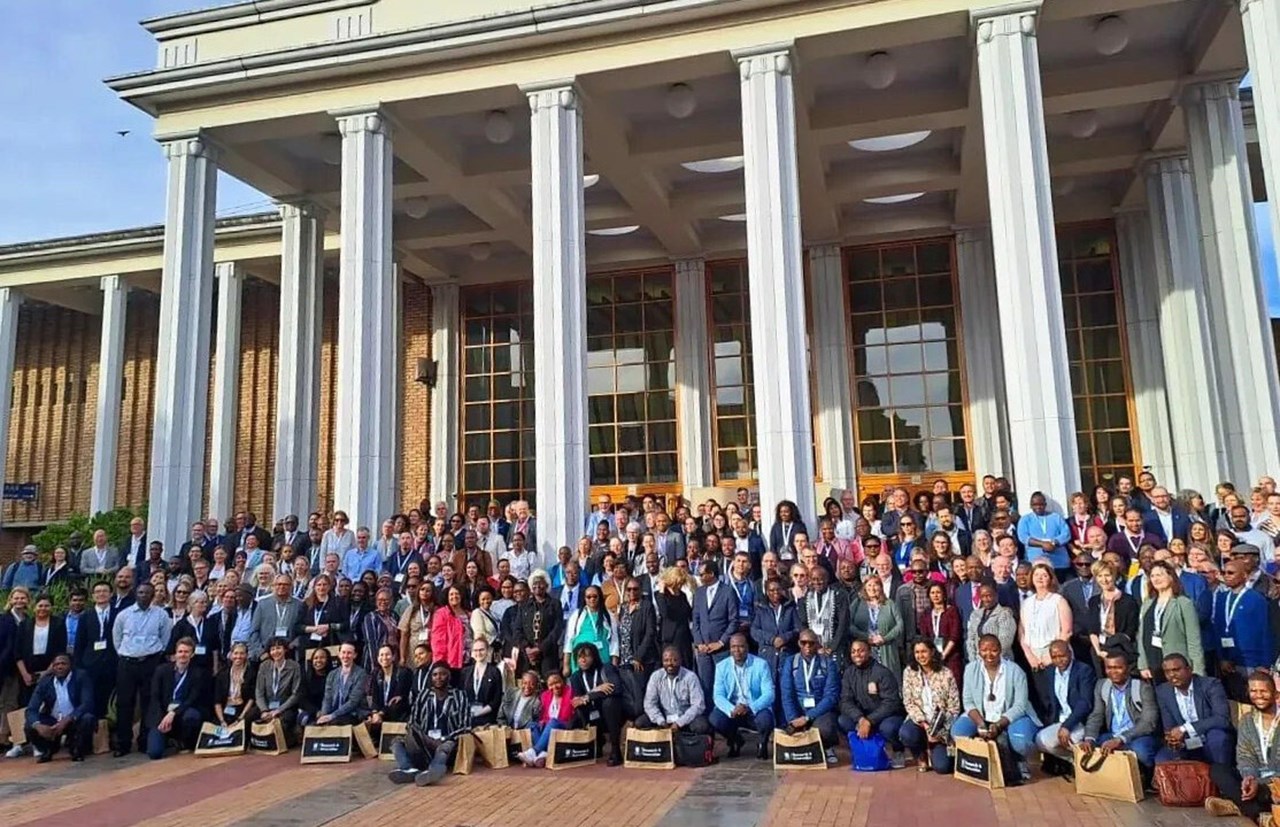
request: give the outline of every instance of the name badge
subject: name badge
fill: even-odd
[[[321,641],[324,638],[320,634],[316,633],[312,633],[310,636],[310,640],[317,642]]]
[[[423,642],[427,642],[429,638],[429,630],[424,629],[418,633],[417,637],[418,641]]]
[[[179,704],[175,703],[170,703],[167,708],[169,712],[175,712],[179,708]]]
[[[811,697],[807,697],[802,699],[802,707],[806,709],[814,708],[816,705],[816,700]]]
[[[589,721],[595,721],[599,720],[600,716],[600,712],[597,710],[593,710],[588,714]]]
[[[1183,742],[1188,750],[1196,750],[1202,748],[1203,744],[1202,739],[1197,735],[1188,735]]]
[[[202,656],[207,654],[207,647],[203,645],[197,645],[194,650],[194,654],[198,656]]]
[[[107,642],[104,640],[99,640],[94,642],[94,651],[106,651],[107,647]]]
[[[1155,648],[1162,648],[1162,637],[1158,635],[1154,635],[1151,640],[1151,645]]]
[[[269,711],[273,711],[278,710],[281,706],[281,701],[272,701],[268,703],[268,707]]]
[[[399,573],[394,576],[394,582],[398,584],[402,584],[405,580],[405,574]]]
[[[1235,646],[1234,637],[1221,637],[1221,646],[1224,648],[1234,648]]]
[[[473,717],[478,716],[482,714],[485,706],[478,704],[472,704],[470,707],[470,712]]]
[[[867,692],[873,695],[878,694],[878,686],[876,682],[869,682]]]
[[[437,740],[442,740],[442,732],[438,729],[433,729],[428,731],[428,735],[430,739]]]
[[[233,705],[224,706],[224,715],[233,716],[237,713],[237,707]]]
[[[288,638],[289,636],[287,627],[282,627],[278,626],[275,630],[275,637]]]

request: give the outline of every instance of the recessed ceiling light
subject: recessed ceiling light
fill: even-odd
[[[744,222],[748,219],[745,213],[739,213],[735,214],[731,214],[719,216],[719,220],[730,222]]]
[[[514,133],[514,125],[509,115],[504,110],[493,110],[486,115],[484,126],[484,133],[487,140],[494,144],[504,144],[510,141]]]
[[[665,99],[665,107],[668,114],[677,119],[686,119],[696,111],[698,101],[694,92],[687,84],[677,83],[668,88]]]
[[[923,197],[924,192],[915,192],[913,193],[905,193],[885,196],[873,197],[863,199],[865,203],[886,205],[902,203],[912,201]]]
[[[870,152],[881,152],[892,151],[907,148],[918,144],[926,139],[933,133],[929,130],[921,131],[849,141],[851,147],[858,150]]]
[[[890,54],[884,51],[878,51],[868,56],[864,65],[863,79],[867,86],[876,90],[884,90],[893,84],[896,79],[897,71],[896,63]]]
[[[600,175],[596,174],[584,175],[583,182],[583,188],[587,189],[592,187],[600,181]]]
[[[426,216],[429,210],[429,203],[427,198],[410,198],[403,203],[405,213],[414,219],[420,219]]]
[[[1073,137],[1080,139],[1086,139],[1091,137],[1097,132],[1099,125],[1098,113],[1094,110],[1081,110],[1071,113],[1068,117],[1068,130]]]
[[[596,229],[586,231],[591,235],[607,237],[627,235],[633,233],[639,229],[639,225],[622,226]]]
[[[1094,43],[1096,51],[1100,54],[1106,56],[1113,56],[1124,50],[1128,46],[1130,38],[1129,26],[1125,19],[1117,15],[1108,15],[1099,19],[1094,28]]]
[[[736,171],[743,168],[744,160],[742,156],[731,156],[727,157],[682,163],[681,167],[692,172],[707,174],[718,174]]]
[[[486,242],[477,242],[469,246],[469,254],[472,259],[479,262],[488,260],[490,258],[492,251],[491,245]]]

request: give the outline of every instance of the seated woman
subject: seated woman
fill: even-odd
[[[517,755],[521,762],[527,766],[544,767],[552,731],[556,729],[568,729],[575,713],[573,702],[573,691],[559,673],[551,673],[546,680],[547,687],[540,699],[541,713],[537,723],[531,727],[533,747]]]
[[[996,741],[1001,748],[1011,750],[1018,758],[1018,771],[1013,772],[1009,766],[1005,767],[1006,785],[1018,785],[1028,778],[1027,758],[1035,746],[1035,738],[1041,723],[1028,702],[1027,678],[1021,668],[1011,660],[1004,659],[1001,641],[993,634],[983,634],[978,643],[979,660],[969,664],[965,673],[962,705],[966,714],[957,718],[951,728],[952,736]]]
[[[351,725],[361,722],[367,715],[365,704],[368,685],[368,673],[356,663],[357,656],[355,644],[348,642],[342,644],[339,651],[339,667],[331,671],[326,679],[324,695],[319,714],[314,721],[318,725]],[[263,681],[264,669],[259,678],[259,686]]]
[[[1244,816],[1258,822],[1263,813],[1270,814],[1273,801],[1269,783],[1280,775],[1280,725],[1276,701],[1277,694],[1272,675],[1260,670],[1249,675],[1247,687],[1252,709],[1239,723],[1235,767],[1225,764],[1210,764],[1210,775],[1219,792],[1219,797],[1208,798],[1205,803],[1206,810],[1216,816]]]
[[[573,695],[571,704],[576,710],[573,724],[575,728],[597,727],[597,742],[601,742],[607,732],[612,746],[607,762],[608,766],[619,766],[622,762],[622,728],[624,715],[621,678],[615,666],[602,659],[595,643],[583,642],[574,647],[573,656],[577,670],[569,680]]]
[[[374,675],[370,686],[372,708],[365,722],[376,742],[382,722],[400,722],[408,719],[412,676],[408,669],[397,664],[391,646],[385,643],[377,651],[378,670]]]
[[[255,696],[259,711],[259,721],[265,723],[280,719],[287,739],[292,739],[296,727],[302,691],[301,670],[297,663],[288,657],[288,642],[283,638],[275,637],[268,642],[268,659],[259,668],[255,686]]]
[[[506,693],[499,711],[499,723],[514,729],[529,729],[541,719],[541,700],[539,696],[540,677],[536,671],[530,670],[521,675],[518,688]]]
[[[249,660],[247,644],[240,642],[232,646],[228,657],[229,665],[216,675],[214,682],[214,718],[222,726],[229,726],[241,720],[251,724],[258,718],[259,710],[255,702],[257,665]]]
[[[948,754],[946,734],[961,711],[960,693],[951,670],[942,667],[940,654],[935,646],[926,638],[920,638],[912,645],[911,661],[903,674],[902,687],[906,718],[900,729],[899,736],[904,746],[916,757],[918,771],[925,772],[931,768],[940,774],[951,774],[954,761]]]
[[[302,696],[299,703],[299,725],[304,727],[314,722],[322,705],[327,678],[332,666],[332,657],[326,649],[320,648],[312,651],[307,664],[303,667],[302,688]]]

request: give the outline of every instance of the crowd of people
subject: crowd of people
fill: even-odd
[[[202,724],[279,720],[291,744],[308,725],[406,722],[391,780],[428,786],[443,778],[463,734],[497,723],[530,733],[521,763],[542,766],[554,731],[595,726],[609,765],[620,764],[627,725],[719,737],[735,759],[751,739],[763,760],[773,732],[818,732],[829,764],[851,740],[883,746],[892,767],[951,773],[956,737],[994,741],[1011,786],[1043,774],[1071,775],[1074,750],[1134,753],[1147,786],[1157,765],[1180,758],[1207,762],[1220,794],[1205,804],[1213,813],[1269,817],[1269,780],[1280,772],[1274,672],[1280,641],[1280,584],[1274,579],[1280,530],[1280,493],[1269,476],[1245,493],[1224,482],[1209,501],[1195,492],[1170,493],[1147,473],[1071,495],[1062,514],[1038,491],[1022,500],[1005,479],[988,477],[953,492],[942,479],[912,497],[901,487],[858,501],[851,491],[825,501],[821,515],[803,515],[787,500],[765,514],[744,487],[732,501],[670,504],[660,497],[599,498],[574,546],[543,560],[529,503],[475,505],[458,514],[439,502],[354,530],[343,512],[286,517],[270,531],[244,512],[226,526],[200,521],[174,554],[134,519],[126,542],[111,548],[103,531],[58,547],[44,563],[31,546],[0,577],[9,597],[0,624],[0,713],[25,708],[25,740],[6,755],[47,761],[65,744],[74,760],[84,760],[99,721],[110,719],[114,755],[138,749],[159,760],[171,749],[192,749]],[[45,589],[64,579],[70,584],[70,609],[56,614]],[[6,715],[0,715],[0,742],[9,736]]]

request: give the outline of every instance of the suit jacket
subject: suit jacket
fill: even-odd
[[[115,663],[115,651],[111,628],[115,617],[109,611],[105,630],[103,629],[95,606],[89,605],[82,614],[78,626],[72,663],[78,668],[94,670],[101,665],[105,668],[113,668]],[[95,649],[95,644],[100,640],[105,640],[106,648],[100,651]]]
[[[291,596],[281,612],[279,604],[275,597],[271,596],[258,602],[253,621],[249,652],[250,657],[256,658],[265,653],[267,645],[273,637],[277,637],[277,629],[282,628],[286,631],[285,638],[292,644],[301,633],[305,610],[304,603]]]
[[[198,634],[188,615],[174,624],[170,637],[167,654],[172,655],[176,650],[177,642],[186,636],[196,641],[197,650],[191,661],[212,673],[214,653],[222,651],[219,617],[205,617]]]
[[[803,716],[812,721],[825,714],[838,712],[841,689],[840,671],[834,659],[823,655],[815,655],[810,663],[806,664],[799,653],[783,659],[780,671],[780,688],[782,709],[787,722]],[[813,701],[809,706],[805,704],[806,699]],[[811,667],[806,675],[805,666]]]
[[[370,684],[371,704],[372,710],[382,713],[384,720],[393,721],[403,721],[407,719],[410,707],[410,696],[413,675],[409,669],[394,665],[390,682],[381,668],[376,671]]]
[[[972,507],[967,507],[962,504],[958,503],[953,506],[953,511],[959,524],[965,527],[970,535],[977,530],[986,528],[990,513],[983,503],[975,501]]]
[[[497,722],[503,698],[503,681],[501,673],[497,667],[492,664],[483,664],[479,667],[483,669],[479,693],[475,689],[475,672],[478,666],[474,662],[462,670],[459,688],[463,690],[469,704],[475,707],[489,707],[488,711],[478,715],[473,712],[472,725],[476,727],[488,726]]]
[[[1186,656],[1195,673],[1204,674],[1204,651],[1201,641],[1201,629],[1195,605],[1183,594],[1170,599],[1164,614],[1161,628],[1162,646],[1160,651],[1163,657],[1176,653]],[[1142,605],[1139,618],[1138,669],[1158,669],[1161,663],[1152,663],[1149,643],[1157,630],[1153,628],[1155,600],[1151,599]]]
[[[778,668],[780,660],[796,650],[796,644],[801,627],[795,602],[786,601],[776,608],[764,602],[757,605],[751,628],[751,639],[756,643],[758,655],[766,661],[775,673]],[[781,649],[774,649],[774,639],[782,637],[783,645]]]
[[[589,691],[586,682],[586,673],[580,669],[570,677],[569,684],[574,698],[586,696],[590,699],[589,705],[599,708],[599,704],[609,696],[598,690]],[[605,662],[598,665],[597,684],[611,683],[615,689],[613,697],[621,701],[621,694],[623,683],[619,672],[611,663]]]
[[[133,538],[131,533],[126,537],[119,552],[120,565],[123,567],[127,566],[139,570],[148,557],[148,539],[145,533],[140,538],[137,551],[133,550]],[[141,579],[135,576],[135,583],[142,582],[145,577],[149,577],[149,572]]]
[[[192,663],[187,670],[187,678],[176,691],[176,666],[167,662],[156,669],[152,677],[150,708],[145,713],[144,724],[146,729],[153,729],[168,712],[170,704],[176,704],[175,717],[180,718],[187,709],[195,709],[206,719],[210,716],[212,705],[212,682],[209,672]]]
[[[1162,546],[1167,544],[1171,539],[1176,538],[1186,540],[1190,530],[1191,520],[1188,514],[1181,508],[1177,506],[1173,506],[1170,513],[1171,519],[1172,536],[1168,535],[1154,507],[1144,514],[1143,530],[1147,533],[1154,535],[1160,538]]]
[[[974,612],[973,599],[980,584],[965,581],[956,588],[953,598],[953,602],[961,617],[962,626],[967,629],[970,615]]]
[[[527,728],[541,719],[541,698],[536,694],[527,700],[518,717],[516,717],[516,710],[521,694],[519,688],[514,688],[506,692],[499,709],[499,720],[506,725],[516,729],[522,729]]]
[[[298,556],[309,557],[308,553],[311,547],[311,541],[306,531],[296,530],[291,539],[287,532],[283,532],[272,539],[271,548],[277,552],[285,545],[290,545]]]
[[[358,665],[353,665],[347,681],[346,695],[342,697],[340,690],[342,670],[340,665],[333,668],[326,677],[324,695],[319,713],[337,717],[348,716],[362,718],[367,715],[367,694],[369,682],[368,673]]]
[[[656,610],[648,599],[640,599],[631,621],[631,651],[633,659],[638,660],[644,665],[646,671],[651,672],[659,667],[661,659],[661,646],[659,640],[660,635]],[[615,627],[620,629],[620,625],[615,622]]]
[[[55,720],[53,712],[56,701],[55,676],[50,672],[38,680],[26,709],[26,724],[31,727],[43,719],[47,722]],[[88,673],[82,669],[72,669],[68,674],[67,688],[70,701],[74,708],[71,715],[74,720],[94,712],[93,683]]]
[[[1253,589],[1243,588],[1239,597],[1226,591],[1215,595],[1213,605],[1213,634],[1219,644],[1224,640],[1230,640],[1233,646],[1220,649],[1222,659],[1245,668],[1247,672],[1259,667],[1270,668],[1275,661],[1275,649],[1272,633],[1269,601]],[[1228,623],[1228,605],[1231,605],[1231,622]]]
[[[1137,737],[1156,735],[1160,725],[1160,716],[1154,688],[1147,682],[1134,678],[1127,683],[1124,698],[1133,727],[1121,733],[1111,732],[1112,737],[1118,738],[1127,744]],[[1110,732],[1112,727],[1111,684],[1110,679],[1102,678],[1095,682],[1092,708],[1085,725],[1085,738],[1094,741],[1104,732]]]
[[[97,557],[97,551],[93,546],[82,550],[79,569],[83,574],[102,575],[113,575],[120,567],[120,556],[116,549],[108,546],[104,551],[104,556],[99,568]]]
[[[1047,689],[1046,698],[1048,702],[1047,713],[1047,723],[1059,722],[1065,711],[1067,717],[1060,722],[1060,726],[1070,731],[1085,724],[1093,709],[1096,680],[1094,672],[1091,666],[1079,660],[1073,660],[1068,670],[1067,683],[1067,709],[1063,710],[1053,689],[1058,671],[1056,666],[1044,670],[1041,677]]]
[[[721,642],[727,649],[729,638],[737,631],[738,598],[732,587],[724,583],[719,583],[710,607],[707,600],[708,586],[699,586],[694,596],[693,619],[693,644]]]
[[[1127,636],[1136,647],[1139,629],[1139,604],[1134,598],[1122,591],[1113,606],[1115,633]],[[1090,600],[1084,617],[1087,634],[1097,634],[1101,638],[1105,638],[1101,625],[1101,615],[1102,597],[1100,593],[1095,593]]]
[[[1193,731],[1202,737],[1212,729],[1233,731],[1230,720],[1230,707],[1224,687],[1218,679],[1194,674],[1190,685],[1198,718],[1191,726]],[[1175,698],[1175,687],[1167,682],[1155,688],[1163,728],[1167,730],[1183,726],[1186,722]]]
[[[259,548],[265,551],[272,547],[272,536],[268,531],[260,526],[256,525],[251,528],[246,528],[240,531],[227,535],[224,541],[224,546],[228,552],[229,561],[237,549],[244,546],[244,537],[250,534],[257,536]]]
[[[1091,578],[1087,581],[1077,578],[1069,581],[1061,587],[1060,594],[1066,601],[1072,612],[1073,636],[1080,636],[1087,635],[1087,612],[1090,599],[1101,590]],[[1090,592],[1088,600],[1085,596],[1085,588],[1087,582]]]
[[[33,614],[29,614],[20,627],[19,632],[16,660],[24,662],[29,672],[33,672],[33,657],[43,657],[47,663],[51,663],[55,654],[67,652],[67,632],[64,618],[59,615],[52,615],[49,620],[47,643],[44,654],[40,656],[34,655],[34,643],[35,623]]]

